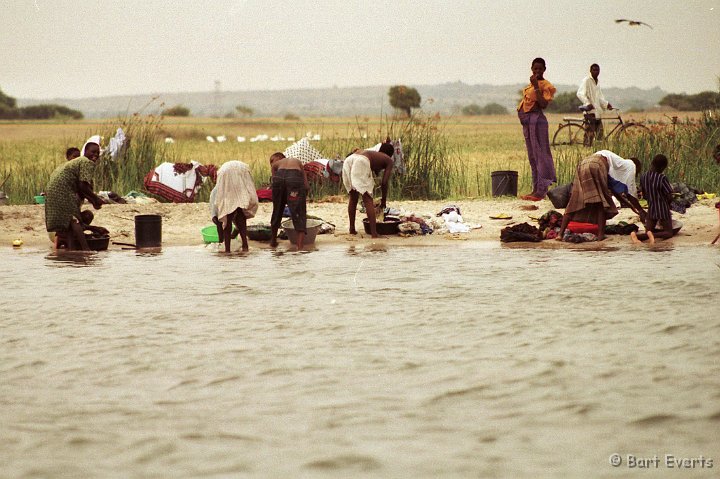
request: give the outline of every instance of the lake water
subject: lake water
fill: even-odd
[[[307,254],[254,249],[249,254],[225,256],[200,247],[167,247],[157,254],[121,251],[59,256],[31,250],[0,250],[0,477],[628,477],[627,455],[662,458],[657,468],[668,474],[663,455],[714,459],[713,469],[696,467],[681,477],[716,477],[720,463],[720,247],[663,248],[539,249],[453,241],[449,246],[411,247],[332,245]],[[608,457],[619,452],[624,464],[612,468]]]

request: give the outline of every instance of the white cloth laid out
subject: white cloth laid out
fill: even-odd
[[[93,143],[97,144],[99,147],[101,143],[101,136],[99,135],[93,135],[87,140],[81,149],[81,156],[85,156],[85,150],[88,144]],[[101,154],[103,152],[102,147],[100,150]]]
[[[374,190],[374,180],[369,159],[363,155],[355,153],[347,157],[343,163],[342,175],[343,183],[348,193],[355,189],[361,195],[368,193],[372,197]]]
[[[447,228],[449,233],[464,233],[469,232],[471,228],[467,225],[463,223],[463,218],[455,211],[451,211],[450,213],[446,213],[442,215],[443,220],[444,218],[446,228]]]
[[[189,198],[193,195],[194,190],[197,176],[195,169],[202,164],[196,161],[191,161],[193,168],[184,173],[180,174],[175,171],[173,163],[165,162],[155,168],[155,175],[154,180],[163,184],[174,190],[184,194]]]
[[[254,182],[247,164],[234,160],[223,164],[218,171],[216,185],[215,189],[217,190],[214,205],[217,210],[217,217],[225,226],[227,222],[227,216],[235,211],[236,209],[241,208],[246,218],[250,218],[254,217],[258,209],[258,198]]]
[[[291,145],[284,151],[286,157],[299,159],[303,165],[309,162],[318,160],[323,158],[323,155],[316,149],[310,145],[308,138],[304,137]]]
[[[614,179],[624,184],[628,187],[629,194],[637,198],[636,173],[636,167],[633,161],[623,158],[609,150],[600,150],[595,153],[608,159],[609,166],[609,170],[608,174]]]
[[[582,80],[582,81],[577,92],[577,96],[584,106],[594,105],[594,109],[589,112],[595,114],[597,118],[600,118],[603,113],[607,111],[609,102],[605,99],[603,94],[600,88],[590,74]]]
[[[110,157],[113,161],[117,160],[121,152],[124,145],[125,145],[126,137],[122,128],[118,128],[115,136],[109,140],[108,150],[110,155]]]

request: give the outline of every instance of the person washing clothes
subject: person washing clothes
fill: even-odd
[[[232,225],[235,224],[242,241],[242,251],[248,251],[247,230],[246,220],[255,216],[258,208],[258,199],[253,179],[248,165],[242,162],[233,160],[223,164],[217,172],[217,181],[210,207],[214,209],[215,217],[222,227],[220,239],[224,244],[226,253],[230,253],[230,245],[232,237]]]
[[[289,207],[290,213],[294,228],[297,234],[296,245],[299,250],[303,249],[306,230],[307,217],[306,206],[306,196],[309,188],[307,176],[300,160],[286,157],[283,153],[277,152],[270,157],[272,186],[273,210],[271,220],[271,234],[270,247],[277,247],[277,233],[280,227],[285,206]]]
[[[368,150],[357,151],[348,156],[343,163],[342,177],[344,185],[349,194],[348,215],[350,225],[349,234],[357,234],[355,227],[355,219],[357,206],[360,196],[362,196],[370,228],[372,238],[378,238],[376,221],[376,207],[373,201],[374,181],[373,174],[378,174],[384,170],[381,186],[381,199],[379,207],[380,212],[385,209],[389,183],[394,165],[392,158],[395,150],[393,144],[385,142],[381,144],[379,152]]]

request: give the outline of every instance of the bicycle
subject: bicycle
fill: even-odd
[[[581,144],[587,146],[591,146],[595,139],[595,129],[592,127],[589,116],[586,114],[581,118],[564,117],[553,137],[551,146],[570,145]],[[621,135],[626,138],[632,138],[650,134],[650,130],[645,126],[639,123],[633,122],[624,122],[621,117],[620,110],[614,109],[617,113],[617,117],[602,118],[603,121],[608,120],[617,120],[618,122],[608,134],[604,135],[604,138],[608,138],[614,135]]]

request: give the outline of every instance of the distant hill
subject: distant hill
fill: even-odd
[[[105,118],[135,112],[150,104],[143,112],[149,113],[159,113],[162,108],[181,104],[189,108],[193,116],[223,116],[229,113],[235,113],[235,106],[241,105],[254,109],[254,116],[281,116],[291,113],[301,116],[333,116],[378,115],[391,110],[387,96],[389,86],[379,86],[268,91],[241,91],[172,93],[116,96],[76,99],[59,98],[48,100],[18,99],[18,106],[26,106],[43,103],[57,103],[82,111],[86,118]],[[436,85],[410,85],[417,89],[422,97],[424,110],[446,114],[459,114],[461,108],[472,103],[482,106],[493,102],[504,106],[510,110],[514,109],[524,84],[506,85],[469,84],[455,82]],[[657,87],[648,90],[631,87],[627,88],[608,88],[603,91],[612,104],[624,110],[654,107],[667,93]],[[559,92],[574,91],[577,85],[556,85]]]

